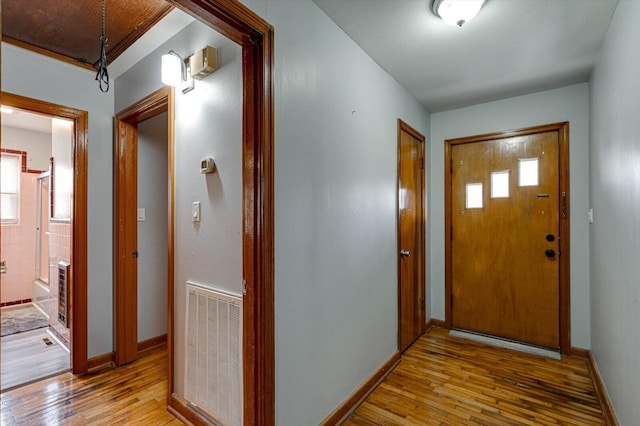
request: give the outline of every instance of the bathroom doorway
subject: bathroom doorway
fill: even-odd
[[[46,109],[46,114],[38,110],[39,101],[9,95],[10,101],[6,103],[7,96],[3,93],[1,162],[2,210],[0,263],[0,352],[0,388],[4,391],[69,370],[72,366],[73,337],[71,320],[73,316],[70,310],[74,291],[71,268],[74,262],[74,201],[76,142],[78,119],[50,115],[53,109]]]

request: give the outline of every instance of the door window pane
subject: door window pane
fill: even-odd
[[[466,209],[476,209],[483,208],[483,183],[470,183],[466,185]]]
[[[533,158],[531,159],[519,159],[518,181],[518,185],[522,187],[527,186],[539,186],[539,162],[538,158]]]
[[[491,173],[491,198],[509,198],[509,182],[510,170],[505,170],[503,171],[497,171]]]

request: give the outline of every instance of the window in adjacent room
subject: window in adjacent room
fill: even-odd
[[[21,164],[21,155],[7,154],[3,153],[0,157],[0,186],[1,198],[0,202],[1,218],[1,222],[5,224],[19,223],[19,206],[20,186]]]

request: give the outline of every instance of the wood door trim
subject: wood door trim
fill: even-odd
[[[167,140],[169,185],[168,220],[168,269],[167,273],[168,291],[168,322],[167,326],[168,360],[173,361],[173,339],[174,263],[174,193],[175,189],[174,176],[174,151],[175,143],[174,120],[174,91],[168,87],[163,87],[116,114],[114,134],[115,138],[114,157],[114,241],[114,339],[115,343],[114,354],[115,363],[119,365],[134,360],[138,350],[137,333],[131,333],[126,330],[131,327],[131,318],[137,318],[137,304],[130,300],[137,298],[137,289],[127,285],[125,266],[122,261],[127,254],[123,252],[127,246],[126,238],[131,238],[132,233],[130,227],[137,226],[137,222],[124,222],[121,227],[120,221],[124,219],[126,202],[132,191],[137,191],[137,173],[134,174],[132,169],[120,166],[125,163],[125,154],[138,148],[126,146],[130,141],[119,132],[120,122],[133,127],[148,119],[167,112]],[[168,377],[169,384],[173,385],[173,365],[171,361]]]
[[[237,0],[167,0],[171,4],[196,17],[214,29],[242,46],[243,62],[243,273],[246,284],[246,293],[243,299],[243,331],[244,423],[254,425],[275,425],[275,376],[274,291],[274,118],[273,89],[274,37],[273,27]],[[180,409],[177,403],[174,409]]]
[[[401,136],[403,131],[421,142],[420,149],[420,154],[423,166],[421,170],[422,195],[420,193],[421,203],[421,226],[419,267],[420,273],[419,284],[420,294],[425,300],[421,307],[419,321],[420,327],[420,335],[426,331],[426,288],[425,284],[426,266],[426,212],[424,192],[426,187],[425,176],[425,146],[426,140],[425,136],[413,128],[401,119],[398,119],[397,144],[397,177],[396,200],[396,215],[399,211],[400,172],[401,144]],[[401,289],[401,269],[399,253],[401,249],[400,228],[400,221],[398,216],[397,225],[397,264],[398,320],[398,348],[401,349],[401,323],[400,319],[401,311],[401,301],[400,297]]]
[[[452,150],[453,146],[463,144],[489,141],[507,138],[555,131],[558,132],[559,155],[558,166],[559,170],[560,212],[559,218],[560,232],[559,244],[561,255],[559,259],[560,289],[559,299],[560,341],[560,352],[569,356],[571,349],[570,300],[570,230],[569,153],[569,121],[519,129],[445,140],[444,154],[445,188],[445,326],[450,329],[452,325],[452,264],[451,260],[452,252],[451,236],[452,230],[452,182],[451,172]],[[564,193],[565,197],[560,196]]]
[[[9,93],[2,92],[2,104],[36,113],[69,119],[74,122],[75,140],[73,148],[74,152],[74,187],[72,227],[72,271],[71,276],[72,280],[71,295],[72,300],[71,329],[71,369],[74,374],[84,373],[88,370],[87,327],[87,208],[88,182],[88,112],[81,110]]]

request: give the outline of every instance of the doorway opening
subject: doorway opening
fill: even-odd
[[[85,112],[3,92],[2,149],[2,247],[0,251],[2,259],[1,290],[0,288],[2,331],[1,343],[2,381],[1,386],[3,391],[69,370],[78,373],[86,371],[86,149],[87,116]]]
[[[115,287],[115,364],[121,365],[134,361],[138,355],[138,351],[167,340],[171,333],[171,323],[166,317],[173,312],[173,274],[174,260],[173,256],[174,212],[173,204],[174,194],[174,97],[172,89],[162,88],[116,115],[116,126],[117,132],[114,165],[115,174],[114,241],[116,266]],[[160,316],[165,318],[164,325],[152,324],[139,331],[138,288],[140,284],[138,275],[139,241],[138,236],[139,222],[142,226],[142,236],[153,238],[153,234],[161,240],[160,244],[144,244],[149,249],[144,254],[146,260],[143,266],[144,271],[158,276],[155,283],[145,279],[141,282],[151,293],[145,291],[143,303],[149,302],[149,309],[155,309]],[[146,231],[146,209],[139,206],[138,185],[141,181],[149,184],[142,197],[155,205],[154,212],[150,211],[155,233]],[[152,167],[138,167],[139,141],[146,155],[141,160],[162,159]],[[148,176],[141,180],[139,170],[158,170],[156,177]],[[170,363],[172,358],[172,348],[169,352]],[[162,298],[166,303],[156,303]],[[165,211],[156,214],[161,208]],[[160,253],[165,252],[164,260]],[[157,124],[152,127],[145,124]]]
[[[449,140],[445,141],[445,258],[446,326],[551,349],[566,354],[570,352],[569,271],[569,124],[565,122],[505,132]]]

